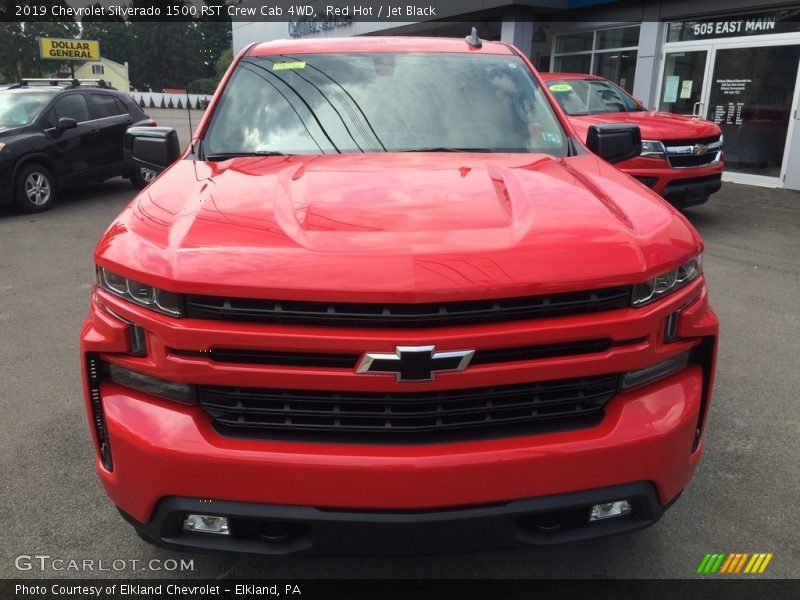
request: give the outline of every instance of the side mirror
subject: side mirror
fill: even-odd
[[[641,134],[640,129],[637,125],[624,123],[625,124],[601,124],[589,126],[586,142],[588,149],[608,162],[613,164],[641,155]]]
[[[172,128],[164,127],[135,126],[127,129],[124,140],[124,156],[126,161],[159,172],[163,171],[180,157],[180,148],[176,131]]]
[[[66,117],[62,117],[58,119],[56,128],[58,132],[62,132],[71,129],[77,128],[77,121],[73,118]]]

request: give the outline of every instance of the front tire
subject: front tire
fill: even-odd
[[[156,177],[157,173],[153,170],[143,167],[136,166],[133,169],[130,180],[135,187],[140,190],[147,186]]]
[[[55,181],[49,169],[38,163],[29,163],[22,168],[17,177],[14,198],[15,205],[24,212],[31,213],[43,212],[51,207],[55,199],[56,193]]]

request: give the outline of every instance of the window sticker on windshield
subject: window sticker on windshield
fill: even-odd
[[[300,69],[304,69],[306,65],[306,61],[297,61],[293,62],[274,63],[272,70],[274,71],[283,70]]]
[[[549,89],[554,92],[564,92],[571,91],[572,89],[571,85],[564,83],[557,83],[549,85]]]
[[[547,132],[542,132],[542,136],[546,142],[552,144],[557,145],[561,145],[561,137],[557,133]]]

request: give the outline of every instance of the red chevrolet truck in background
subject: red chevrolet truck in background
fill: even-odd
[[[584,144],[525,57],[509,44],[482,42],[474,35],[462,40],[372,37],[273,42],[249,46],[235,59],[187,150],[179,158],[174,131],[160,128],[130,129],[125,148],[136,163],[166,170],[116,218],[96,247],[97,277],[80,343],[87,408],[97,453],[96,468],[111,500],[144,539],[167,547],[272,554],[433,552],[568,541],[637,529],[654,523],[688,485],[700,458],[713,381],[718,321],[709,304],[701,263],[702,239],[682,215],[606,161],[622,161],[641,152],[639,129],[629,124],[591,127]]]
[[[639,156],[617,163],[617,168],[629,174],[680,209],[704,203],[721,187],[721,178],[724,167],[722,146],[723,138],[719,125],[707,120],[664,112],[649,111],[617,85],[601,77],[585,74],[563,73],[541,73],[542,78],[568,117],[579,136],[584,140],[590,126],[601,123],[630,123],[640,126],[642,138],[642,152]]]

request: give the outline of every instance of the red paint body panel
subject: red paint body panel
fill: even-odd
[[[591,155],[558,160],[544,155],[388,154],[241,158],[215,163],[179,160],[125,209],[101,241],[96,252],[96,262],[137,280],[176,292],[286,299],[382,301],[388,292],[397,302],[411,302],[530,295],[618,285],[651,277],[696,255],[701,249],[700,238],[683,217],[608,164]]]
[[[97,246],[95,262],[120,275],[175,293],[283,300],[342,302],[408,303],[507,298],[635,285],[675,268],[702,252],[702,239],[681,214],[615,168],[589,153],[562,159],[537,154],[397,153],[235,158],[218,162],[198,161],[188,153],[134,199],[110,227]],[[217,432],[202,407],[171,402],[103,380],[99,389],[115,468],[110,473],[98,461],[97,470],[112,501],[135,519],[147,523],[160,499],[170,496],[350,509],[427,509],[492,503],[640,482],[653,482],[663,505],[676,497],[692,477],[703,448],[696,434],[707,416],[714,371],[712,358],[640,389],[614,395],[596,426],[549,433],[443,443],[393,444],[280,441],[226,437]],[[334,391],[397,392],[465,389],[617,373],[640,369],[681,353],[714,344],[718,327],[702,276],[676,292],[648,306],[506,322],[406,329],[265,324],[167,317],[95,288],[81,339],[81,354],[162,379],[199,385]],[[598,353],[469,365],[465,372],[440,372],[433,382],[396,383],[394,377],[361,375],[348,368],[225,363],[184,353],[219,348],[305,353],[393,352],[397,345],[435,345],[438,351],[516,348],[595,339],[625,342]],[[457,40],[355,38],[262,44],[243,50],[223,79],[222,90],[238,60],[246,54],[391,51],[512,53],[513,47],[488,42],[478,51]],[[128,321],[146,330],[147,357],[131,357]],[[664,343],[667,318],[679,311],[678,340]],[[194,137],[201,140],[220,95],[216,95]],[[94,431],[88,377],[83,370],[86,405]]]
[[[580,139],[585,141],[590,125],[606,123],[630,123],[639,126],[643,140],[653,140],[665,142],[672,140],[699,140],[721,136],[721,130],[715,123],[696,117],[653,111],[637,111],[635,112],[603,113],[587,115],[572,115],[567,117]],[[724,169],[723,159],[711,164],[688,168],[671,168],[666,159],[643,156],[618,163],[614,166],[631,176],[657,179],[651,188],[660,195],[670,183],[676,183],[684,180],[721,175]],[[586,74],[564,73],[540,73],[543,82],[581,79],[606,81],[619,89],[621,93],[628,94],[612,82],[601,77]]]
[[[691,479],[702,450],[689,454],[699,409],[702,378],[697,367],[662,382],[655,389],[613,402],[600,427],[575,432],[431,446],[375,446],[265,442],[220,438],[200,410],[162,402],[108,384],[103,391],[108,426],[113,440],[115,472],[109,473],[98,464],[102,482],[114,503],[143,523],[148,520],[157,500],[165,496],[209,498],[266,503],[361,509],[417,509],[474,505],[597,488],[626,482],[654,481],[663,502],[673,499]]]

